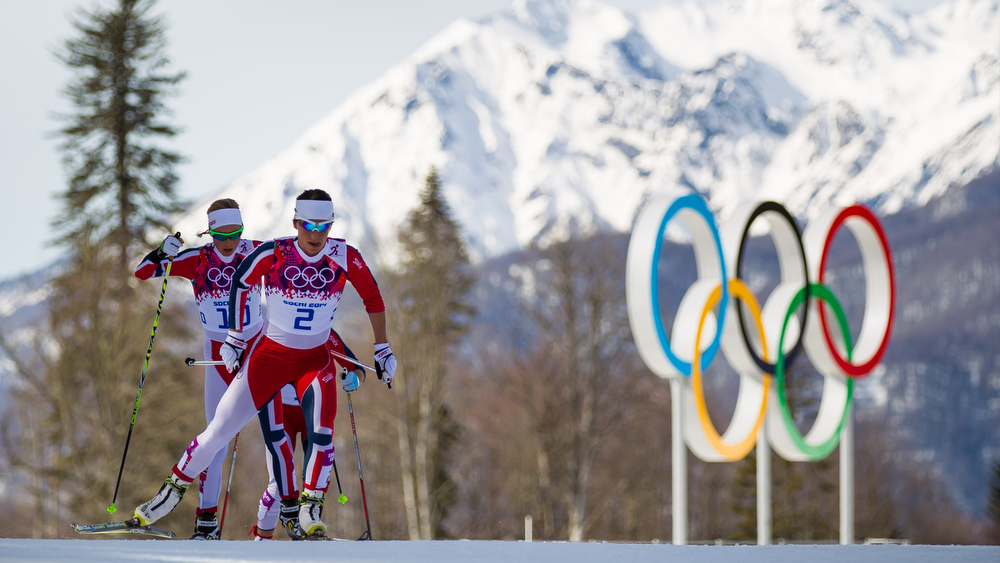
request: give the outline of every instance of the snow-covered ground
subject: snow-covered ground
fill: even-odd
[[[209,542],[141,540],[51,540],[0,539],[0,561],[72,561],[76,563],[103,563],[109,561],[154,561],[229,562],[284,561],[307,562],[317,561],[446,563],[526,562],[619,563],[669,562],[674,563],[822,563],[826,562],[879,563],[895,561],[911,563],[947,562],[951,563],[1000,562],[1000,546],[816,545],[734,546],[683,546],[642,544],[478,541],[443,541],[309,542]]]

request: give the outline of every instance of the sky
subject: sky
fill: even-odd
[[[178,168],[180,197],[193,202],[212,195],[286,148],[311,126],[363,86],[369,84],[458,18],[478,19],[504,9],[510,0],[363,0],[297,0],[288,4],[262,0],[159,0],[154,10],[167,21],[169,72],[187,71],[187,78],[166,105],[174,112],[167,121],[183,131],[170,146],[189,159]],[[72,35],[71,17],[76,9],[111,5],[111,0],[0,0],[0,177],[0,239],[15,241],[6,245],[5,259],[0,261],[0,281],[44,267],[58,258],[59,250],[49,243],[57,236],[51,224],[61,207],[56,195],[65,189],[65,178],[54,134],[62,123],[54,116],[71,110],[61,92],[73,76],[53,56],[64,40]],[[635,14],[673,0],[601,0]],[[900,11],[912,13],[942,2],[938,0],[891,0]]]

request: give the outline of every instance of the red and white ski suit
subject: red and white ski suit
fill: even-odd
[[[240,333],[244,316],[232,314],[245,308],[251,288],[263,281],[268,307],[268,322],[263,336],[249,354],[245,368],[241,369],[221,400],[214,420],[189,446],[173,470],[180,480],[190,482],[248,421],[263,406],[286,384],[293,383],[304,410],[308,409],[306,420],[311,449],[307,463],[307,487],[322,490],[327,489],[332,456],[332,436],[336,407],[337,377],[326,344],[330,334],[331,323],[347,282],[351,282],[360,295],[368,313],[381,313],[385,308],[377,284],[360,254],[341,239],[328,239],[323,250],[311,257],[302,252],[293,236],[263,243],[243,261],[236,271],[229,306],[230,330]]]
[[[235,272],[245,258],[261,243],[257,241],[242,239],[231,256],[222,256],[212,243],[181,251],[172,261],[170,276],[183,278],[191,281],[204,332],[204,359],[220,361],[219,350],[227,335],[229,320],[229,297]],[[199,493],[199,512],[211,512],[217,507],[222,485],[222,470],[225,454],[224,450],[213,458],[205,471],[200,474]],[[204,389],[206,422],[210,424],[215,417],[218,404],[234,375],[220,366],[206,366]],[[263,326],[260,284],[248,289],[245,304],[241,309],[244,327],[244,335],[248,337],[248,346],[252,346]],[[142,280],[163,276],[169,260],[154,250],[145,256],[136,269],[135,276]]]

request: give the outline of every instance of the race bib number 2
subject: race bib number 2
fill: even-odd
[[[311,331],[312,327],[310,323],[313,321],[315,313],[315,309],[301,308],[297,308],[296,311],[297,315],[294,320],[294,328],[297,330]]]

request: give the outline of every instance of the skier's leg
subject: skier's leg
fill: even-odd
[[[227,448],[222,448],[214,457],[205,471],[200,474],[199,493],[199,506],[200,512],[213,512],[217,509],[222,487],[222,477],[224,460],[227,454]],[[215,417],[217,407],[228,386],[218,374],[214,366],[206,366],[205,391],[205,404],[206,420],[209,425]]]
[[[303,492],[300,503],[299,524],[306,535],[321,534],[326,532],[326,525],[321,521],[322,510],[325,494],[328,487],[334,452],[332,439],[334,419],[336,414],[336,404],[337,386],[336,377],[324,370],[313,375],[300,379],[297,385],[305,419],[308,439],[307,454]]]
[[[269,474],[268,492],[265,492],[262,502],[270,495],[280,498],[280,506],[276,507],[280,514],[282,526],[291,539],[301,539],[302,534],[298,524],[298,492],[296,487],[293,444],[289,438],[284,427],[284,408],[280,391],[275,397],[259,410],[258,415],[266,448],[267,465]],[[265,522],[258,522],[258,528],[266,531]]]
[[[297,387],[300,391],[303,415],[305,420],[308,444],[304,457],[305,468],[303,488],[321,491],[327,491],[333,460],[333,427],[337,409],[337,388],[336,377],[328,378],[326,374],[320,374],[314,377],[301,379]]]
[[[294,477],[293,445],[287,436],[284,426],[283,406],[280,393],[260,409],[258,416],[266,448],[268,470],[270,481],[276,483],[277,491],[281,499],[297,498],[298,494]]]
[[[214,457],[206,470],[199,474],[199,507],[196,511],[196,521],[194,533],[190,539],[203,540],[219,539],[221,532],[217,515],[218,509],[218,501],[222,486],[222,471],[227,449],[223,447]],[[206,372],[204,386],[206,421],[209,425],[214,418],[217,407],[228,386],[226,382],[220,374],[216,366],[206,366]],[[206,340],[205,348],[207,357],[211,357],[212,341]]]
[[[247,376],[235,380],[225,393],[217,408],[215,417],[205,430],[192,441],[155,497],[151,500],[136,508],[135,516],[143,524],[150,524],[168,514],[177,505],[193,478],[206,468],[218,452],[226,447],[230,441],[256,412],[257,408],[253,401]]]
[[[305,422],[302,409],[300,404],[291,404],[285,403],[283,407],[284,425],[285,431],[291,443],[293,453],[297,447],[297,443],[301,442],[304,453],[309,451],[309,441],[307,435]],[[304,484],[305,467],[300,468],[303,475],[302,480]],[[308,460],[308,454],[305,454],[303,460]],[[296,481],[299,477],[296,473],[295,477]]]
[[[278,488],[276,483],[272,477],[263,495],[259,502],[257,523],[251,531],[255,541],[266,540],[272,539],[278,521],[280,509],[280,504],[278,501]]]

